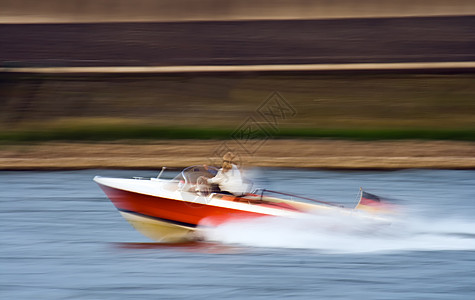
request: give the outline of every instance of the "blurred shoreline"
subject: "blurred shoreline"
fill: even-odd
[[[0,105],[0,170],[31,170],[109,168],[136,168],[159,169],[163,166],[176,168],[209,162],[223,145],[234,144],[233,150],[238,151],[244,166],[321,168],[336,169],[393,169],[410,168],[475,169],[475,121],[473,117],[475,88],[474,42],[475,2],[466,0],[338,1],[310,0],[206,0],[68,1],[0,0]],[[265,141],[249,153],[239,147],[232,135],[257,128]],[[294,113],[286,116],[284,111],[271,111],[280,103]],[[283,113],[279,121],[267,119],[269,111]],[[253,144],[258,138],[240,141]]]
[[[332,71],[349,72],[360,70],[411,70],[465,68],[473,72],[474,52],[474,36],[475,16],[441,16],[435,17],[343,19],[325,20],[278,20],[189,22],[159,23],[155,22],[66,24],[0,24],[0,72],[73,72],[94,74],[109,73],[154,72],[158,74],[169,72],[181,73],[234,72]]]
[[[10,1],[0,0],[0,23],[76,23],[99,22],[151,22],[241,20],[328,19],[343,18],[403,17],[424,16],[442,16],[473,15],[475,11],[475,2],[468,0],[395,0],[336,0],[332,1],[320,0],[239,0],[226,1],[218,0],[202,0],[198,1],[190,0],[135,0],[131,1],[103,0],[70,0],[66,1],[56,0],[28,0]]]
[[[296,64],[252,65],[211,65],[195,66],[191,65],[187,66],[136,66],[80,67],[8,67],[4,68],[0,67],[0,73],[46,74],[74,74],[78,75],[83,74],[117,74],[121,75],[130,74],[176,74],[195,73],[202,74],[225,73],[232,73],[239,72],[246,73],[253,72],[266,73],[271,72],[277,74],[299,73],[308,72],[314,73],[361,72],[392,72],[396,73],[419,72],[423,72],[427,74],[434,73],[472,73],[475,68],[475,62],[471,61],[459,62],[456,61],[452,62],[433,62],[389,63],[360,63],[338,64]]]
[[[244,124],[245,120],[252,116],[255,131],[264,133],[270,126],[263,115],[266,105],[279,99],[279,103],[291,106],[296,112],[295,116],[286,115],[279,117],[278,132],[272,131],[272,137],[281,138],[398,139],[475,140],[475,102],[475,75],[471,73],[463,74],[385,73],[331,74],[273,74],[223,74],[117,75],[89,75],[21,74],[0,76],[0,99],[2,106],[0,113],[0,141],[12,142],[19,141],[39,142],[54,141],[100,141],[144,139],[148,140],[179,139],[230,139],[233,132]]]
[[[0,170],[58,170],[81,169],[159,169],[163,166],[177,169],[191,165],[219,163],[220,158],[217,154],[224,144],[239,155],[239,163],[244,167],[270,167],[371,170],[376,169],[388,170],[417,168],[438,169],[475,169],[475,143],[459,141],[428,141],[414,140],[392,141],[310,140],[268,140],[259,147],[255,153],[249,154],[232,141],[212,140],[187,140],[133,141],[99,142],[95,143],[51,142],[32,144],[0,145]]]

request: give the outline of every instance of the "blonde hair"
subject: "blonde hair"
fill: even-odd
[[[223,157],[223,163],[222,167],[224,172],[226,172],[231,169],[232,169],[232,164],[233,164],[235,159],[235,155],[231,152],[227,152]]]

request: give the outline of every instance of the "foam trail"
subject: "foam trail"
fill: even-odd
[[[359,214],[344,214],[336,212],[306,216],[298,219],[287,219],[275,217],[266,217],[244,222],[231,222],[206,231],[205,236],[206,240],[257,247],[292,248],[315,249],[327,253],[353,253],[376,252],[421,251],[460,250],[475,250],[475,223],[466,220],[452,219],[426,219],[414,216],[404,216],[392,217],[390,222],[365,217]]]

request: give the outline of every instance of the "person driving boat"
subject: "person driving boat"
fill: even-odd
[[[223,157],[223,161],[222,168],[218,172],[215,177],[206,179],[208,184],[217,184],[219,188],[221,193],[228,193],[237,196],[241,196],[246,193],[246,185],[243,181],[240,170],[238,168],[234,163],[236,156],[231,152],[227,152]]]

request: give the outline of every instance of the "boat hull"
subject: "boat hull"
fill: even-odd
[[[146,217],[131,213],[124,212],[120,211],[121,215],[139,232],[150,239],[155,241],[167,243],[177,243],[195,240],[199,237],[195,233],[196,228],[177,225],[165,221],[161,221],[153,218]]]
[[[102,184],[96,181],[107,196],[125,219],[138,231],[149,238],[156,241],[163,242],[179,242],[193,240],[199,236],[195,232],[198,226],[205,228],[208,227],[213,227],[232,220],[240,220],[267,216],[270,214],[235,209],[227,207],[222,207],[182,200],[172,199],[155,195],[149,195],[120,189]]]
[[[212,194],[205,196],[200,196],[196,193],[182,191],[176,181],[153,179],[146,180],[97,177],[93,179],[100,187],[126,220],[138,231],[144,235],[156,241],[163,242],[180,242],[198,239],[202,229],[215,227],[226,222],[246,220],[269,216],[298,218],[305,214],[321,210],[336,209],[325,205],[318,205],[259,195],[248,194],[244,197],[236,197],[231,195],[217,194]]]
[[[125,219],[138,231],[153,240],[166,243],[184,242],[200,238],[201,229],[211,228],[230,221],[239,221],[267,216],[271,216],[291,218],[300,218],[309,214],[318,214],[322,212],[336,211],[342,214],[353,214],[364,209],[368,201],[378,196],[367,193],[361,193],[360,202],[355,209],[348,209],[339,205],[284,193],[272,191],[268,192],[310,200],[319,204],[289,200],[268,196],[263,193],[247,194],[242,197],[237,197],[220,193],[213,193],[205,196],[200,192],[196,190],[196,186],[189,187],[183,186],[181,180],[167,180],[152,178],[145,180],[141,178],[130,179],[101,177],[97,176],[93,179],[100,187]],[[377,216],[363,214],[362,216],[370,219],[387,221]],[[365,199],[372,195],[371,199]]]

